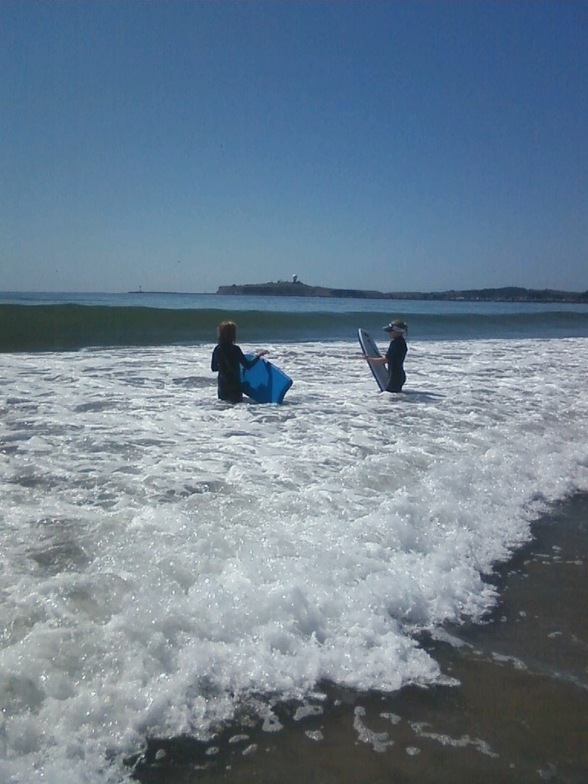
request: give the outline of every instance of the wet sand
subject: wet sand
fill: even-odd
[[[316,700],[316,714],[300,711],[300,705],[282,705],[274,709],[284,729],[271,733],[244,718],[206,744],[187,739],[151,740],[145,756],[135,764],[135,778],[143,784],[359,784],[522,784],[541,782],[588,784],[588,495],[578,495],[553,509],[533,526],[534,540],[497,571],[492,580],[500,591],[500,602],[488,623],[449,628],[435,639],[421,640],[447,675],[459,681],[459,685],[421,689],[410,687],[390,696],[351,692],[323,685],[326,700]]]

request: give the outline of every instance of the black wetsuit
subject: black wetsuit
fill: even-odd
[[[398,336],[391,341],[386,354],[389,374],[389,381],[386,389],[390,392],[401,392],[403,386],[406,380],[406,376],[403,365],[407,352],[407,345],[403,336]]]
[[[238,345],[231,343],[222,343],[215,347],[212,355],[211,366],[212,371],[218,372],[218,398],[233,403],[242,402],[242,391],[240,375],[240,366],[247,368],[253,367],[259,360],[258,355],[251,360],[247,359]]]

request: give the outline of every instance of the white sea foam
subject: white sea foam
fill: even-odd
[[[408,683],[433,683],[443,678],[435,661],[414,642],[414,631],[466,618],[480,619],[496,599],[482,575],[528,538],[530,521],[551,501],[588,486],[588,397],[585,391],[588,339],[412,343],[410,347],[406,395],[379,394],[353,343],[274,345],[271,355],[295,380],[283,406],[225,405],[216,400],[215,380],[209,370],[210,346],[5,356],[0,384],[1,436],[0,689],[0,782],[121,782],[124,755],[139,751],[146,737],[189,733],[202,738],[250,695],[259,701],[261,718],[272,729],[279,723],[261,696],[307,697],[323,678],[358,689],[395,690]]]

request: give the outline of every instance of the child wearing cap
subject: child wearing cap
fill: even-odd
[[[391,340],[387,351],[385,357],[370,357],[366,356],[366,360],[374,364],[387,364],[389,376],[389,379],[386,391],[393,392],[401,392],[406,379],[406,375],[404,369],[404,362],[407,352],[407,344],[405,339],[408,329],[406,322],[399,320],[394,320],[383,329],[390,334]]]

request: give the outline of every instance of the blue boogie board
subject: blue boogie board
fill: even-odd
[[[258,403],[282,403],[285,395],[294,382],[290,377],[266,359],[262,357],[252,368],[248,369],[241,367],[241,381],[243,393]],[[246,358],[250,360],[254,358],[254,354],[247,354]]]

